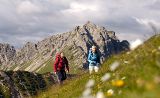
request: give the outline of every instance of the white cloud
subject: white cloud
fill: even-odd
[[[152,29],[154,33],[159,33],[160,31],[160,22],[158,22],[152,19],[144,19],[136,18],[135,16],[135,20],[140,24],[146,26],[151,29]]]
[[[69,8],[65,9],[64,9],[60,11],[65,18],[69,18],[70,20],[72,17],[73,21],[71,22],[74,22],[75,21],[77,25],[78,21],[80,25],[81,24],[83,23],[83,25],[86,21],[91,20],[92,22],[96,22],[98,19],[99,23],[100,21],[104,21],[106,18],[104,17],[106,13],[101,13],[100,6],[98,2],[97,5],[94,1],[89,3],[87,2],[88,1],[84,2],[79,1],[75,2],[76,1],[72,2],[69,4]]]
[[[143,41],[139,39],[134,40],[136,41],[131,42],[130,47],[131,50],[134,50],[135,49],[142,44],[143,44]]]
[[[130,42],[135,41],[135,39],[139,39],[144,40],[148,39],[150,35],[149,34],[149,33],[138,34],[133,32],[129,33],[117,33],[118,39],[120,39],[122,42],[122,40],[126,40]]]
[[[18,13],[23,14],[27,14],[34,13],[42,11],[41,10],[38,6],[34,4],[30,1],[24,1],[20,3],[17,7],[17,9]]]
[[[64,32],[71,30],[74,26],[79,25],[85,24],[85,22],[89,20],[98,25],[103,26],[110,30],[114,30],[118,35],[120,39],[134,40],[138,38],[142,39],[145,33],[148,36],[150,32],[152,32],[149,26],[138,25],[142,22],[145,24],[145,22],[140,19],[147,19],[151,21],[151,25],[155,25],[158,29],[160,20],[159,18],[160,14],[159,12],[160,8],[159,6],[160,0],[91,0],[35,0],[0,0],[0,7],[1,5],[0,14],[0,38],[1,42],[7,42],[12,44],[16,46],[20,46],[19,43],[19,39],[12,38],[13,34],[15,36],[27,37],[31,37],[29,40],[28,38],[25,40],[32,41],[36,41],[33,39],[40,40],[36,37],[42,38],[53,34],[53,33]],[[132,18],[133,16],[140,17],[138,22],[137,20]],[[44,33],[38,33],[42,31]]]
[[[87,11],[97,11],[98,9],[97,5],[87,4],[80,3],[76,2],[72,2],[70,5],[70,8],[64,11],[71,13],[77,12],[78,14],[78,12]]]

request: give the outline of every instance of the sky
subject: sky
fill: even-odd
[[[112,30],[116,32],[117,36],[120,40],[125,40],[132,41],[137,39],[141,39],[143,40],[154,34],[160,31],[160,17],[159,19],[160,13],[160,0],[0,0],[0,43],[8,43],[18,48],[22,47],[27,41],[34,42],[40,41],[43,39],[54,34],[66,32],[72,30],[76,26],[85,24],[88,20],[99,26],[104,26],[108,30]]]

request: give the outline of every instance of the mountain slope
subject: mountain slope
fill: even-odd
[[[152,37],[142,45],[140,46],[136,49],[132,51],[126,53],[122,53],[118,55],[113,56],[109,59],[103,64],[100,72],[96,74],[91,75],[91,76],[86,73],[85,73],[79,77],[73,80],[67,81],[66,82],[63,86],[58,87],[60,86],[53,87],[47,91],[45,92],[41,92],[38,98],[79,98],[82,94],[82,93],[85,89],[85,85],[89,79],[92,79],[96,81],[96,82],[92,90],[92,95],[96,95],[98,91],[100,91],[104,92],[105,96],[107,96],[107,98],[159,98],[160,94],[160,42],[160,35],[157,35]],[[101,82],[101,78],[105,73],[110,73],[111,75],[111,79],[105,82]],[[118,68],[114,71],[110,71],[110,67],[109,66],[116,61],[120,63],[120,64]],[[122,81],[116,86],[117,85],[114,81],[118,80]],[[109,89],[112,89],[114,92],[112,96],[112,91],[108,92]],[[90,97],[85,97],[88,98]]]

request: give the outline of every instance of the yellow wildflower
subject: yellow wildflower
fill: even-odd
[[[120,87],[124,86],[124,81],[122,80],[114,80],[116,81],[112,81],[112,86]]]

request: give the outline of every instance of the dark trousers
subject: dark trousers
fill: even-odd
[[[65,70],[61,70],[57,72],[58,81],[62,82],[64,80],[67,78]]]

